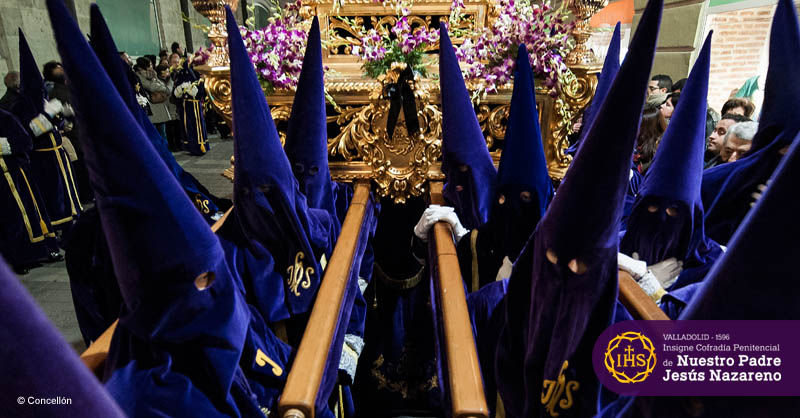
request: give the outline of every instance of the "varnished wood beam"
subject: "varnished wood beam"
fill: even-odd
[[[437,276],[436,295],[441,311],[445,351],[449,381],[448,381],[453,418],[488,418],[488,410],[474,338],[468,312],[465,293],[451,228],[447,222],[437,222],[431,233],[437,256]],[[442,182],[431,182],[430,203],[443,205]]]
[[[315,301],[312,311],[281,397],[278,405],[279,415],[285,418],[311,418],[315,416],[314,406],[336,329],[340,309],[351,273],[369,197],[369,182],[356,182],[353,199],[342,226],[342,230],[328,264]]]

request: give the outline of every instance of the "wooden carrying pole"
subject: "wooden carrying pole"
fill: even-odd
[[[488,411],[475,343],[466,303],[466,296],[450,225],[445,222],[438,222],[431,232],[437,255],[436,295],[441,312],[448,381],[453,418],[488,418]],[[430,204],[445,204],[442,194],[443,183],[430,181]]]
[[[629,273],[619,270],[619,294],[618,299],[628,310],[635,319],[644,320],[668,320],[670,319],[658,306],[649,295],[647,295],[644,291],[634,280]]]
[[[356,182],[354,195],[343,224],[341,232],[324,274],[311,314],[279,402],[279,415],[285,418],[314,418],[314,406],[336,328],[340,309],[351,273],[357,245],[365,216],[370,190],[368,182]]]

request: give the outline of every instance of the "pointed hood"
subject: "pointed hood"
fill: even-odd
[[[328,167],[326,105],[323,76],[322,53],[318,18],[315,16],[308,34],[308,40],[286,134],[285,150],[300,186],[300,191],[306,195],[309,207],[327,210],[332,215],[336,216],[330,173]]]
[[[620,22],[617,22],[610,42],[608,48],[603,67],[599,76],[595,94],[590,104],[584,112],[582,123],[583,129],[582,129],[579,142],[583,140],[588,132],[590,127],[610,88],[612,83],[615,78],[620,66],[619,55],[620,57],[620,45],[621,41]]]
[[[769,45],[769,64],[765,82],[764,100],[760,112],[758,132],[752,141],[751,154],[767,146],[775,136],[760,133],[800,126],[800,120],[789,109],[800,109],[800,85],[797,81],[796,65],[800,58],[800,31],[797,14],[792,0],[779,0],[775,12],[772,23]],[[785,138],[783,145],[789,145],[786,141],[793,138]]]
[[[125,102],[131,112],[137,119],[141,119],[138,110],[140,107],[135,97],[135,94],[125,70],[123,61],[120,59],[118,50],[98,5],[93,3],[90,7],[90,28],[91,32],[90,43],[98,59],[105,69],[107,74],[113,83],[120,96]]]
[[[77,113],[85,144],[85,154],[92,184],[122,293],[127,303],[132,303],[141,289],[152,285],[148,280],[165,271],[175,272],[174,280],[193,280],[197,275],[211,270],[221,258],[222,254],[218,241],[198,214],[177,183],[153,149],[140,126],[129,110],[69,14],[64,15],[58,1],[49,1],[51,18],[64,67],[73,88],[73,98],[81,111]]]
[[[235,416],[237,409],[230,393],[246,334],[249,316],[226,263],[219,242],[150,144],[136,119],[130,112],[61,0],[48,0],[47,5],[56,41],[71,88],[80,126],[87,168],[124,304],[106,367],[107,388],[132,417],[145,404],[149,413],[160,411],[163,415],[192,406],[196,412],[209,416],[211,411]],[[155,392],[147,388],[155,384],[152,370],[147,367],[158,368],[158,384],[164,389]],[[172,360],[191,358],[190,363]]]
[[[541,220],[514,265],[505,300],[505,319],[495,355],[495,380],[508,416],[547,416],[564,412],[555,395],[546,399],[528,395],[541,390],[543,381],[563,381],[581,389],[573,394],[573,403],[567,414],[574,416],[590,416],[596,413],[599,384],[591,362],[591,350],[598,337],[611,323],[614,317],[618,288],[618,233],[629,176],[631,160],[655,53],[663,4],[662,0],[650,0],[643,13],[627,55],[563,181]]]
[[[543,215],[553,195],[553,187],[549,174],[545,157],[539,122],[532,71],[526,46],[523,44],[518,47],[514,83],[504,144],[497,177],[497,192],[498,198],[494,204],[495,210],[492,215],[493,221],[502,223],[505,228],[501,228],[505,233],[502,241],[508,244],[509,259],[514,260]]]
[[[680,319],[699,319],[800,320],[800,287],[794,279],[797,270],[796,260],[800,258],[800,246],[795,244],[800,230],[800,224],[794,220],[800,211],[800,200],[796,196],[800,181],[800,142],[795,138],[792,147],[776,170],[766,191],[756,205],[748,214],[731,240],[727,251],[714,266],[705,280],[705,284],[683,313]],[[755,280],[767,273],[770,280]]]
[[[198,208],[207,220],[212,222],[211,217],[221,210],[217,205],[219,199],[211,194],[190,174],[186,172],[176,161],[174,155],[170,152],[164,139],[154,126],[144,111],[139,105],[132,87],[127,72],[132,70],[126,68],[119,56],[118,50],[100,10],[96,4],[92,4],[90,8],[91,36],[91,45],[96,55],[131,113],[137,120],[160,157],[180,183],[187,195],[196,202],[205,202],[204,206]]]
[[[646,8],[630,46],[626,59],[620,68],[578,152],[546,214],[540,225],[547,237],[547,246],[559,253],[559,259],[570,260],[594,248],[608,248],[616,246],[618,235],[617,231],[630,171],[630,162],[646,97],[646,89],[653,61],[661,14],[661,0],[651,0]]]
[[[125,416],[103,386],[83,363],[38,306],[4,262],[0,258],[0,341],[4,342],[0,351],[0,371],[7,383],[2,385],[3,389],[2,401],[5,414],[18,417],[60,417],[72,410],[87,418],[123,417]],[[72,400],[70,405],[19,405],[11,399],[21,395],[37,397],[58,397]]]
[[[227,8],[227,25],[230,59],[234,133],[235,178],[234,183],[234,207],[243,232],[248,238],[253,251],[258,252],[268,251],[275,258],[275,270],[288,276],[286,284],[287,303],[292,314],[306,312],[310,307],[322,274],[319,260],[330,247],[331,216],[328,212],[309,208],[305,197],[300,191],[287,157],[282,147],[265,97],[262,91],[232,12]]]
[[[710,60],[711,34],[709,33],[692,69],[686,84],[681,93],[681,106],[677,107],[670,123],[660,142],[657,154],[642,183],[628,223],[628,230],[621,243],[621,251],[627,254],[638,253],[641,258],[649,264],[654,264],[673,256],[685,261],[700,261],[709,246],[704,233],[703,220],[704,216],[700,191],[702,180],[705,146],[706,115]],[[666,210],[671,207],[677,208],[676,216],[668,215]],[[649,211],[654,207],[658,209],[654,212]]]
[[[20,93],[28,102],[31,108],[27,110],[32,114],[23,116],[33,118],[38,114],[44,112],[44,101],[47,97],[47,94],[44,82],[38,66],[35,60],[22,29],[18,29],[19,39],[20,79]]]
[[[440,46],[439,69],[442,110],[442,168],[447,180],[443,192],[446,199],[455,206],[459,218],[466,228],[472,229],[487,222],[492,204],[497,173],[490,155],[461,72],[457,58],[445,25],[440,27]]]

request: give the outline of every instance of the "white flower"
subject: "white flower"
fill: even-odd
[[[139,105],[140,106],[144,108],[145,107],[149,104],[148,99],[143,96],[139,94],[137,94],[136,97],[136,99]]]

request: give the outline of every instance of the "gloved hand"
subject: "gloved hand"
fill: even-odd
[[[74,116],[74,110],[72,106],[68,103],[64,103],[66,104],[63,104],[63,109],[61,113],[62,115],[66,117],[70,117]]]
[[[11,145],[6,137],[0,137],[0,154],[5,156],[7,155],[11,155],[12,153]]]
[[[457,244],[461,238],[469,233],[469,230],[463,227],[454,211],[452,207],[446,207],[451,210],[445,214],[440,220],[446,222],[450,224],[454,235],[455,241]]]
[[[435,223],[441,221],[447,222],[451,224],[454,233],[457,241],[462,237],[467,234],[468,230],[463,227],[458,219],[453,207],[434,205],[430,205],[423,213],[414,230],[415,235],[420,238],[423,242],[427,242],[430,230]]]
[[[649,266],[650,271],[661,284],[662,287],[667,288],[675,281],[682,270],[682,262],[673,257]]]
[[[658,304],[663,296],[668,293],[664,289],[659,281],[653,274],[651,271],[649,271],[637,281],[639,285],[645,292],[649,296]]]
[[[48,114],[51,118],[61,113],[64,109],[63,105],[60,100],[56,99],[52,99],[49,101],[44,101],[44,112]]]
[[[618,263],[619,269],[625,271],[631,275],[635,280],[638,280],[647,273],[648,270],[646,262],[635,259],[628,256],[622,253],[618,253]]]

